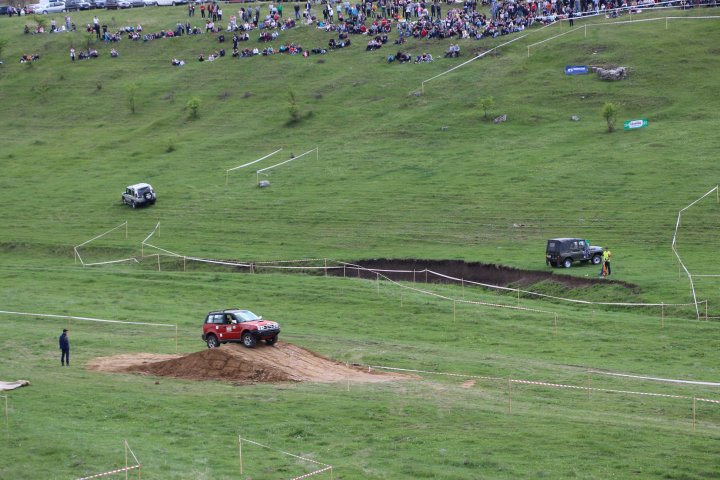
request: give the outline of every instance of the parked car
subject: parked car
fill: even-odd
[[[99,9],[107,7],[106,6],[106,1],[104,0],[90,0],[90,3],[93,9],[94,8]]]
[[[66,0],[65,3],[66,7],[66,11],[71,11],[88,10],[93,7],[88,1],[84,0]]]
[[[143,0],[128,0],[129,3],[132,8],[145,7],[145,1]]]
[[[60,13],[65,12],[66,6],[64,1],[53,1],[39,6],[34,9],[34,13],[48,14],[51,13]]]
[[[129,205],[133,208],[145,205],[153,205],[156,201],[156,194],[152,186],[146,183],[140,183],[128,186],[121,196],[122,203]]]
[[[248,310],[236,309],[227,309],[219,311],[212,311],[207,314],[203,327],[202,339],[207,343],[208,348],[214,348],[219,347],[221,343],[234,342],[242,342],[245,347],[252,348],[261,340],[265,341],[267,345],[274,345],[277,341],[280,330],[279,324],[273,321],[268,321]]]
[[[603,251],[603,247],[591,246],[587,240],[579,238],[556,238],[547,241],[546,252],[546,264],[555,267],[562,266],[569,269],[575,263],[585,263],[590,262],[595,265],[599,265],[602,261]]]

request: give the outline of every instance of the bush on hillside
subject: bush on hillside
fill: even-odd
[[[606,121],[609,133],[613,132],[615,127],[615,123],[617,118],[617,110],[618,110],[616,105],[610,102],[606,102],[603,107],[602,112],[603,117]]]

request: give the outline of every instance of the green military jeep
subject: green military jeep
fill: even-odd
[[[595,265],[600,265],[602,261],[603,251],[603,247],[591,246],[587,240],[579,238],[556,238],[547,241],[546,254],[546,264],[555,267],[562,266],[569,269],[574,263],[584,263],[591,262]]]

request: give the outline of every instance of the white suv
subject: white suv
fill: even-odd
[[[145,183],[139,183],[134,185],[128,186],[122,194],[121,199],[122,203],[129,205],[133,208],[137,208],[138,206],[155,204],[156,200],[156,195],[152,185]]]

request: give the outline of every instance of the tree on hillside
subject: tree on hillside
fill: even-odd
[[[136,111],[136,101],[137,85],[133,84],[128,87],[128,107],[133,115]]]
[[[294,124],[300,121],[301,117],[294,92],[291,90],[288,94],[288,111],[290,118],[287,124]]]
[[[610,102],[606,102],[603,107],[602,112],[602,116],[606,121],[609,133],[613,132],[615,127],[615,123],[617,118],[617,111],[618,109],[616,105]]]
[[[201,103],[200,99],[197,97],[193,97],[188,101],[186,106],[190,113],[190,117],[191,119],[195,119],[199,116],[198,111],[200,107]]]
[[[483,110],[484,114],[484,118],[487,119],[488,117],[488,111],[494,107],[494,98],[492,97],[484,97],[479,100],[479,107]]]

